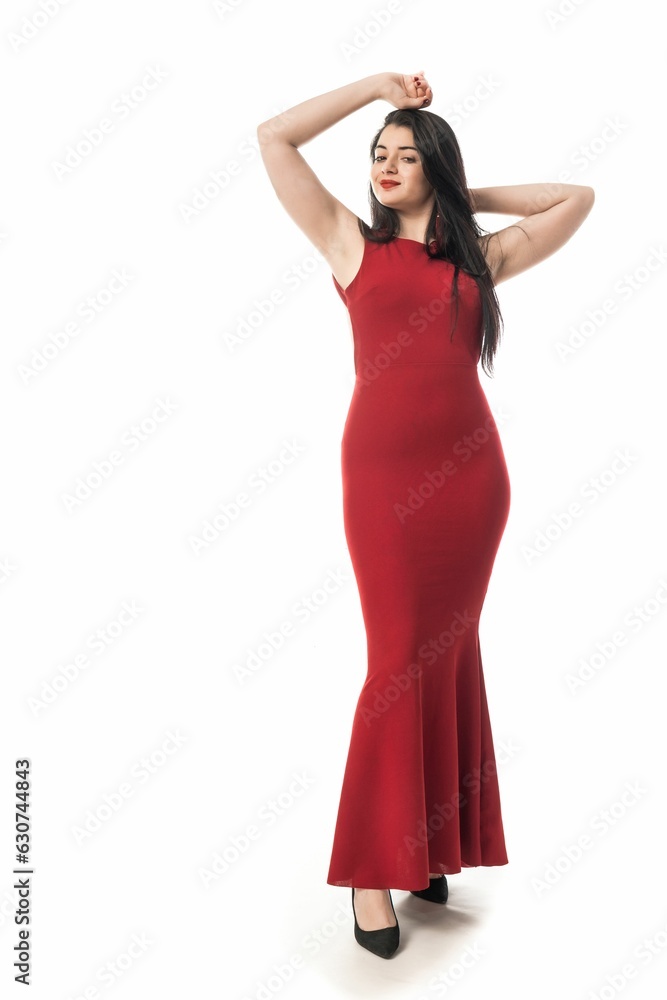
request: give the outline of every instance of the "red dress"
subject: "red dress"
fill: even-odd
[[[355,709],[327,880],[332,885],[372,888],[421,889],[429,886],[429,873],[457,873],[464,867],[507,864],[494,750],[482,668],[478,624],[495,557],[509,513],[510,483],[498,431],[478,376],[482,331],[481,299],[474,279],[458,271],[458,323],[450,338],[453,264],[429,257],[421,242],[398,237],[385,245],[366,240],[360,270],[345,291],[333,277],[335,287],[348,309],[353,332],[356,381],[342,437],[343,516],[346,539],[358,587],[367,640],[367,674]]]

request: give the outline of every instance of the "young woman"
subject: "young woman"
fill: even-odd
[[[490,376],[502,326],[495,286],[547,258],[566,243],[586,218],[595,199],[592,187],[570,184],[526,184],[468,190],[458,142],[446,121],[427,110],[433,93],[422,71],[412,75],[378,73],[308,100],[259,125],[257,132],[264,164],[281,204],[329,264],[336,289],[349,311],[354,341],[355,386],[341,442],[345,533],[359,591],[367,638],[368,670],[355,710],[327,883],[351,888],[357,942],[386,959],[398,949],[399,929],[389,888],[404,889],[438,904],[447,900],[447,878],[465,867],[507,864],[494,752],[479,646],[478,623],[495,558],[509,512],[510,487],[502,446],[478,374],[478,363]],[[360,108],[380,98],[394,107],[371,142],[370,227],[324,187],[297,148]],[[494,233],[484,232],[475,220],[476,211],[520,216],[520,221]]]

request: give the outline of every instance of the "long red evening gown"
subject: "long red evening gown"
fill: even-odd
[[[458,873],[462,867],[507,865],[494,749],[483,676],[478,624],[495,557],[509,513],[510,483],[498,430],[478,377],[482,335],[481,299],[474,279],[458,271],[458,322],[450,338],[453,264],[429,257],[423,243],[398,237],[385,245],[366,240],[360,270],[345,291],[331,275],[352,321],[356,381],[341,441],[345,533],[358,588],[367,640],[367,674],[355,709],[327,880],[330,885],[421,890],[429,885],[429,873]]]

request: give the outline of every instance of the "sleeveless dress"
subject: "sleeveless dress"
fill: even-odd
[[[431,873],[453,874],[465,867],[507,865],[495,756],[483,676],[478,624],[494,561],[509,513],[510,483],[498,431],[478,376],[482,339],[482,310],[478,286],[468,274],[458,271],[458,321],[451,337],[453,263],[429,257],[423,243],[399,237],[384,245],[365,239],[361,269],[344,291],[332,274],[336,289],[349,312],[354,344],[355,384],[341,442],[344,530],[359,593],[367,641],[367,672],[355,710],[334,835],[327,884],[365,888],[425,889]]]

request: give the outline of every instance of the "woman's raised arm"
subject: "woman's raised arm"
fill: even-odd
[[[553,182],[469,189],[475,211],[523,216],[520,221],[480,239],[485,251],[495,284],[518,274],[547,258],[564,245],[583,223],[593,206],[595,197],[593,188],[588,186]]]
[[[416,108],[432,101],[432,93],[421,73],[408,76],[391,73],[378,73],[309,99],[260,124],[257,129],[257,136],[263,161],[273,187],[282,205],[296,224],[330,263],[340,264],[364,242],[358,228],[356,215],[327,190],[297,148],[306,143],[350,114],[377,99],[387,100],[396,107]]]

